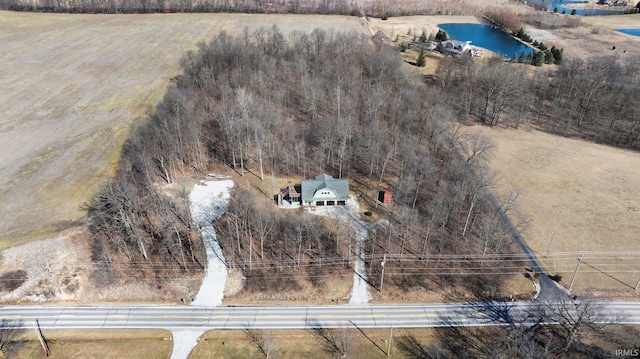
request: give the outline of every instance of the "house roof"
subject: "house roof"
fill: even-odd
[[[448,51],[453,52],[461,52],[465,50],[470,48],[470,42],[465,42],[457,40],[448,40],[442,41],[441,46]]]
[[[307,201],[312,199],[317,190],[321,190],[326,188],[335,191],[339,198],[347,198],[349,190],[348,179],[336,179],[326,174],[317,175],[314,180],[303,180],[301,183],[301,193],[303,201]]]

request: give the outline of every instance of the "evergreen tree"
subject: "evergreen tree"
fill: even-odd
[[[554,46],[553,46],[551,50],[552,53],[554,58],[554,64],[558,64],[557,65],[561,64],[563,56],[563,49],[559,49]]]
[[[536,52],[533,54],[532,63],[535,66],[541,66],[543,65],[545,56],[544,52]]]
[[[553,64],[555,60],[554,55],[550,50],[546,50],[544,53],[545,60],[545,64]]]
[[[416,61],[416,66],[421,67],[425,67],[426,65],[426,57],[425,53],[423,49],[421,49],[418,57]]]
[[[519,56],[518,61],[520,63],[524,63],[526,61],[527,55],[525,51],[522,51]]]
[[[576,15],[577,12],[576,9],[574,9],[571,11],[571,15]]]
[[[448,39],[448,36],[446,32],[440,29],[436,35],[436,40],[440,41],[444,41]]]
[[[423,31],[419,39],[420,42],[425,43],[427,40],[427,36],[425,32],[426,31]]]

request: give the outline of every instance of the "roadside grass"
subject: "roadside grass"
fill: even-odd
[[[146,359],[169,358],[172,349],[171,332],[164,330],[107,330],[80,329],[76,330],[42,330],[47,341],[51,353],[50,358],[79,359],[91,358],[122,359],[135,358]],[[25,345],[19,350],[17,357],[22,358],[41,358],[45,356],[42,348],[33,330],[28,329],[23,333],[23,337],[26,341]]]
[[[352,327],[347,332],[351,342],[346,357],[367,359],[372,358],[401,358],[406,357],[394,345],[396,338],[405,335],[414,335],[423,345],[433,341],[435,331],[431,329],[393,329],[393,336],[390,356],[385,355],[388,349],[389,329],[363,329],[361,333],[356,327]],[[208,331],[203,335],[188,359],[229,358],[263,358],[256,345],[250,342],[242,331]],[[332,357],[322,350],[321,344],[310,332],[302,330],[268,330],[264,332],[272,339],[271,356],[278,358],[326,358]]]
[[[164,330],[135,330],[47,330],[43,331],[51,352],[50,358],[81,359],[87,358],[138,359],[146,359],[169,358],[172,350],[171,332]],[[245,359],[263,357],[256,345],[249,341],[243,331],[235,330],[214,330],[203,333],[188,359],[231,358]],[[272,339],[271,356],[279,358],[326,358],[330,356],[322,350],[321,343],[307,330],[267,330],[263,332]],[[352,326],[347,332],[350,343],[347,354],[348,358],[386,358],[390,329],[365,329],[361,331]],[[417,329],[394,328],[389,358],[403,358],[403,354],[394,346],[400,336],[413,335],[424,345],[434,341],[435,330],[427,328]],[[23,338],[26,342],[16,355],[20,358],[40,358],[45,355],[33,330],[26,330],[23,334]]]
[[[43,330],[51,351],[50,358],[80,359],[89,358],[124,359],[145,359],[170,358],[173,344],[170,331],[165,330]],[[350,343],[346,357],[359,359],[390,358],[405,358],[406,354],[402,353],[396,346],[401,336],[414,336],[423,347],[437,342],[437,330],[430,328],[409,329],[393,328],[390,349],[388,344],[390,329],[365,329],[361,331],[352,326],[346,333]],[[214,330],[203,333],[188,358],[195,359],[236,358],[240,359],[263,358],[256,345],[248,340],[244,332],[237,330]],[[264,334],[271,339],[270,356],[276,358],[327,358],[331,356],[322,350],[321,343],[307,330],[265,330]],[[28,359],[44,357],[44,353],[33,330],[26,330],[22,337],[26,342],[18,352],[16,357]],[[640,330],[640,326],[630,326],[620,327],[616,326],[611,329],[624,336],[634,330]],[[611,347],[612,352],[617,348]]]

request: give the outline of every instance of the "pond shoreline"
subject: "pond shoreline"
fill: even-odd
[[[511,58],[520,56],[523,52],[528,56],[532,53],[541,51],[527,43],[522,41],[498,26],[493,24],[479,23],[439,23],[438,27],[447,33],[450,38],[460,41],[470,41],[471,46],[478,47],[500,55],[505,58]]]

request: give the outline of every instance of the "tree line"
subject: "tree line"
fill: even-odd
[[[102,13],[115,14],[138,13],[200,13],[223,12],[256,13],[330,14],[360,16],[367,15],[386,19],[390,16],[429,15],[477,15],[481,13],[481,8],[472,2],[436,0],[422,1],[415,0],[369,1],[363,3],[351,0],[32,0],[0,0],[0,9],[23,11],[31,11],[65,13]]]
[[[637,61],[630,55],[605,55],[594,55],[587,59],[565,57],[557,67],[545,67],[534,70],[505,62],[497,58],[480,65],[470,59],[462,58],[458,59],[446,58],[439,62],[437,76],[441,90],[451,98],[460,118],[493,126],[517,127],[526,122],[544,131],[565,136],[577,137],[600,143],[636,150],[640,150],[640,110],[635,106],[636,96],[640,91]]]
[[[187,52],[180,62],[183,70],[147,122],[134,130],[123,151],[123,160],[116,178],[89,205],[94,241],[95,260],[108,264],[114,256],[134,263],[172,262],[171,270],[182,272],[202,267],[203,250],[189,219],[185,193],[180,184],[185,176],[206,171],[213,163],[222,163],[243,175],[248,170],[267,181],[269,176],[307,178],[322,172],[364,183],[370,188],[392,187],[395,203],[388,226],[378,228],[368,237],[366,260],[373,279],[379,269],[379,254],[389,255],[388,268],[412,265],[405,258],[457,253],[486,256],[515,252],[501,220],[513,206],[505,201],[496,208],[488,202],[487,189],[495,179],[487,165],[493,145],[487,138],[465,135],[455,120],[455,107],[438,87],[426,87],[407,73],[395,49],[360,33],[314,30],[310,33],[294,32],[287,38],[274,26],[232,36],[224,31],[196,51]],[[251,192],[241,185],[233,192],[228,213],[215,225],[229,265],[243,269],[250,283],[263,283],[270,277],[285,279],[287,270],[308,270],[311,278],[342,272],[349,262],[352,234],[335,223],[302,214],[283,214],[254,200]],[[407,277],[390,275],[386,285],[433,287],[447,279],[466,286],[465,275],[447,277],[437,270],[427,274]],[[472,290],[498,292],[503,276],[490,274],[482,276],[468,272]],[[495,269],[513,263],[488,260],[480,264]],[[295,288],[296,283],[282,279],[279,283]],[[456,264],[464,275],[465,261]],[[162,269],[156,268],[154,274],[162,279]]]

